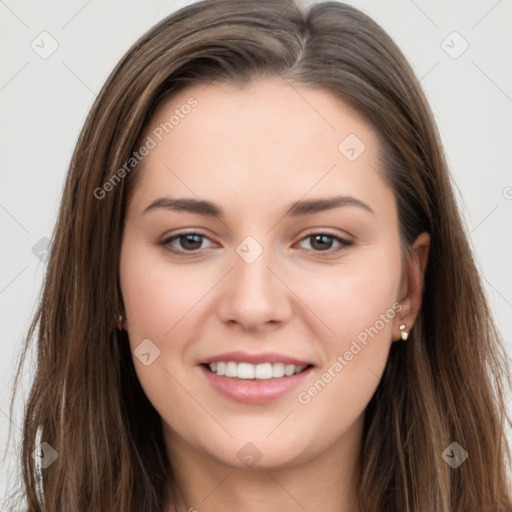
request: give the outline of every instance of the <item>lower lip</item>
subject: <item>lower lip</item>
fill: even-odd
[[[201,369],[212,386],[221,394],[235,401],[248,404],[259,404],[269,402],[277,399],[287,394],[299,384],[305,377],[311,373],[313,367],[308,368],[299,373],[293,375],[263,380],[253,379],[242,379],[220,376],[208,370],[205,366],[201,365]]]

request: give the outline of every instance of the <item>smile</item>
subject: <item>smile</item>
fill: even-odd
[[[303,384],[305,378],[314,371],[314,365],[296,365],[280,363],[263,363],[255,364],[240,362],[236,363],[232,361],[226,362],[218,361],[214,363],[199,364],[199,366],[209,386],[218,393],[224,397],[239,403],[251,405],[263,404],[273,401],[291,394],[294,389]]]
[[[310,365],[302,365],[286,364],[281,362],[273,363],[268,362],[259,364],[253,364],[246,362],[239,362],[229,361],[227,362],[220,361],[209,363],[207,366],[212,373],[230,378],[267,380],[277,378],[288,377],[301,372]]]

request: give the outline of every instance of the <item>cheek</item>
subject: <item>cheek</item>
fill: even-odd
[[[297,400],[301,408],[317,429],[323,424],[332,426],[328,432],[334,436],[339,429],[348,428],[350,422],[363,413],[378,385],[386,364],[391,342],[392,324],[402,307],[396,302],[401,276],[401,262],[399,250],[389,246],[388,250],[374,251],[349,262],[336,272],[331,272],[328,280],[320,276],[307,292],[312,309],[323,312],[322,320],[335,332],[324,336],[323,341],[326,358],[321,369],[306,382],[297,393]]]
[[[190,406],[190,397],[179,384],[183,379],[180,366],[186,349],[186,329],[190,328],[187,313],[204,293],[192,284],[190,272],[179,272],[160,257],[158,261],[153,250],[139,241],[131,241],[128,236],[122,246],[120,265],[120,281],[128,327],[129,340],[136,372],[141,385],[147,397],[159,413],[170,424],[180,424],[180,414]],[[150,353],[146,361],[137,354]],[[143,345],[145,350],[139,350]]]
[[[136,338],[141,336],[158,339],[162,339],[169,334],[205,292],[206,283],[202,283],[201,279],[194,273],[186,269],[178,270],[163,259],[154,249],[144,248],[142,243],[131,243],[127,241],[121,253],[121,264],[120,273],[121,289],[125,306],[130,336]]]
[[[307,298],[307,303],[318,315],[324,324],[330,328],[325,339],[329,343],[330,352],[348,349],[352,340],[358,338],[364,340],[364,333],[371,329],[373,337],[379,339],[389,339],[392,328],[392,320],[400,307],[396,302],[401,278],[401,258],[399,249],[391,245],[378,249],[372,248],[345,259],[340,265],[317,272],[308,280],[303,281],[301,295]],[[378,334],[371,328],[376,327]]]

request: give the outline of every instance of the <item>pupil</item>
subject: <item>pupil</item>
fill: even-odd
[[[332,244],[332,241],[330,236],[326,235],[315,235],[311,238],[313,238],[313,242],[312,246],[321,250],[329,249]],[[317,241],[320,241],[320,245],[317,245]],[[324,245],[321,244],[324,243]],[[327,246],[325,244],[326,242]]]
[[[188,234],[180,237],[180,241],[181,243],[183,248],[192,250],[200,248],[201,244],[201,235],[193,234]]]

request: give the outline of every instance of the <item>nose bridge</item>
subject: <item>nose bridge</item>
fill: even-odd
[[[267,241],[265,247],[261,244],[252,236],[247,236],[236,248],[237,257],[235,260],[234,279],[238,297],[243,299],[245,297],[249,300],[254,299],[260,301],[260,307],[263,307],[263,302],[269,303],[274,296],[274,291],[275,285],[272,281],[274,277],[268,268],[275,259],[272,253],[272,249]]]
[[[283,320],[288,312],[286,295],[287,290],[270,269],[276,266],[276,259],[271,247],[264,247],[254,236],[247,236],[235,249],[236,253],[233,257],[233,269],[225,286],[219,306],[219,314],[224,321],[236,321],[248,327],[253,327],[273,321]]]

